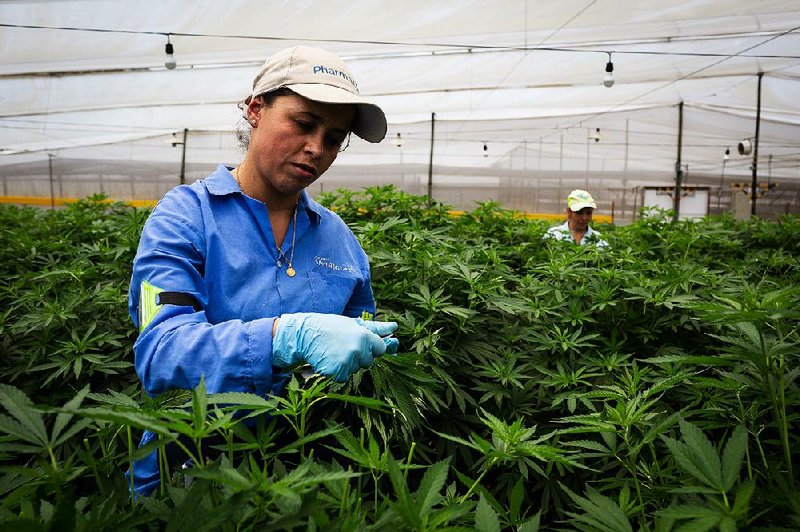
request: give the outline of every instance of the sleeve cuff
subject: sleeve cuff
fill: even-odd
[[[273,385],[272,356],[273,343],[272,332],[274,318],[260,318],[247,323],[248,353],[249,374],[252,380],[254,393],[265,396],[272,392]]]

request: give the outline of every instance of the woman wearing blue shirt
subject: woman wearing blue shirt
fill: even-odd
[[[220,166],[208,178],[172,190],[163,197],[145,224],[134,263],[128,307],[140,334],[134,346],[136,370],[148,394],[154,395],[169,389],[195,387],[203,376],[209,393],[240,391],[265,395],[279,392],[286,382],[285,370],[307,362],[315,372],[344,383],[357,370],[371,366],[375,356],[397,352],[397,339],[387,337],[396,329],[396,323],[371,321],[375,308],[367,257],[352,232],[338,216],[312,200],[305,190],[329,168],[352,132],[371,143],[383,140],[387,127],[383,110],[362,98],[348,69],[339,57],[318,48],[299,46],[279,52],[267,60],[254,81],[252,93],[241,105],[250,130],[247,151],[238,168]],[[155,452],[135,465],[133,474],[136,494],[148,494],[159,484]],[[142,445],[154,437],[146,432]]]

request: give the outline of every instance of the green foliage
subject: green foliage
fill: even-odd
[[[800,336],[800,218],[785,216],[775,222],[714,217],[697,222],[673,222],[666,213],[651,211],[629,226],[603,226],[605,250],[542,239],[549,224],[520,217],[491,201],[456,216],[443,205],[387,187],[324,194],[322,201],[345,218],[369,254],[380,317],[399,322],[400,354],[379,359],[344,385],[296,374],[281,397],[205,393],[204,385],[148,398],[140,391],[132,365],[135,334],[127,313],[127,283],[141,227],[149,212],[91,198],[58,211],[0,207],[0,478],[0,526],[5,530],[165,529],[170,530],[534,530],[565,527],[581,530],[791,529],[800,526],[800,491],[798,487]],[[123,473],[132,461],[154,450],[162,463],[162,488],[154,495],[133,502]],[[158,435],[145,449],[135,445],[144,428]],[[175,449],[183,459],[167,459]]]
[[[127,283],[141,228],[149,211],[103,201],[102,196],[95,196],[58,210],[43,210],[5,206],[0,209],[0,247],[3,251],[0,263],[0,335],[0,380],[17,385],[35,398],[53,404],[63,404],[77,390],[89,384],[93,389],[108,388],[132,391],[136,382],[132,366],[132,342],[135,338],[127,313]]]
[[[700,429],[681,419],[680,424],[683,442],[667,437],[663,438],[676,462],[694,481],[699,482],[701,486],[685,485],[672,491],[679,494],[704,495],[704,504],[693,503],[685,504],[674,504],[658,513],[659,516],[672,520],[693,520],[683,526],[698,530],[706,530],[712,527],[718,527],[722,530],[736,530],[739,524],[748,524],[749,505],[756,484],[752,479],[742,483],[736,493],[735,502],[731,504],[729,498],[734,487],[738,483],[740,469],[744,459],[747,445],[747,433],[743,426],[738,426],[734,429],[720,456],[710,441]]]
[[[617,503],[609,497],[604,496],[589,486],[586,490],[587,497],[579,496],[568,489],[564,488],[568,495],[582,512],[572,511],[566,512],[576,529],[589,532],[632,532],[633,529],[627,516]]]

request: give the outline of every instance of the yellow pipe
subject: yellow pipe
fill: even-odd
[[[566,215],[562,213],[557,214],[549,213],[531,213],[515,212],[515,217],[523,217],[529,219],[556,220],[566,221]],[[605,223],[613,223],[613,217],[609,215],[593,214],[592,219],[594,222]],[[458,210],[451,210],[447,212],[454,216],[458,216],[463,215],[466,211]]]
[[[0,196],[0,204],[9,204],[47,206],[52,204],[60,206],[79,201],[77,198],[54,198],[51,203],[51,198],[35,196]],[[562,213],[558,214],[546,213],[528,213],[516,212],[514,216],[530,219],[557,220],[565,220],[565,215]],[[125,200],[120,202],[136,207],[152,207],[156,205],[157,200]],[[594,222],[605,223],[613,223],[613,217],[609,215],[594,214],[592,218]],[[449,214],[455,216],[463,215],[465,211],[461,210],[449,210]],[[104,199],[102,202],[111,203],[116,200],[110,199]]]
[[[24,205],[47,206],[53,205],[62,206],[71,203],[75,203],[80,200],[76,198],[57,198],[51,199],[46,197],[32,196],[0,196],[0,204],[11,204]],[[120,202],[137,207],[152,207],[156,205],[157,200],[125,200]],[[114,199],[103,199],[103,203],[115,203]]]

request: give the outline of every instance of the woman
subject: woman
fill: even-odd
[[[178,186],[163,197],[145,224],[133,268],[128,308],[140,334],[134,346],[136,371],[149,394],[154,395],[173,388],[193,389],[203,376],[208,392],[242,391],[264,395],[280,392],[288,378],[281,372],[307,362],[314,371],[343,383],[353,373],[372,364],[374,357],[397,350],[398,340],[388,337],[396,328],[396,323],[371,321],[375,308],[367,257],[353,234],[338,216],[314,202],[304,190],[329,168],[352,132],[368,141],[379,142],[386,135],[386,119],[381,109],[361,98],[351,74],[340,58],[323,50],[300,46],[279,52],[266,61],[253,83],[253,92],[241,105],[251,130],[248,148],[241,164],[232,170],[220,165],[212,175],[189,186]],[[137,494],[148,494],[159,485],[156,457],[154,453],[134,465],[134,481]],[[152,434],[145,433],[142,444],[153,439]]]

